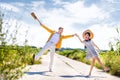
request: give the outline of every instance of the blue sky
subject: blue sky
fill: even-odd
[[[63,34],[72,34],[77,33],[82,37],[81,35],[83,31],[87,29],[91,29],[94,33],[95,34],[94,41],[101,49],[109,49],[108,44],[112,39],[112,38],[116,36],[117,32],[116,34],[115,28],[120,28],[120,5],[120,0],[0,0],[0,8],[5,15],[4,20],[9,22],[9,24],[12,24],[11,33],[16,23],[21,26],[19,31],[19,35],[18,40],[20,40],[18,43],[23,41],[25,37],[25,32],[29,29],[27,38],[28,40],[28,44],[30,45],[34,45],[39,47],[44,45],[49,35],[49,33],[40,27],[37,21],[36,21],[31,17],[30,13],[33,12],[37,15],[41,22],[43,23],[50,28],[56,31],[59,26],[63,26],[65,29]],[[66,47],[79,48],[77,47],[83,48],[83,45],[76,39],[78,38],[72,38],[70,39],[64,40],[63,43],[62,47]],[[75,42],[71,44],[71,40]],[[24,30],[21,29],[25,28],[24,29]],[[44,37],[43,35],[44,33]]]

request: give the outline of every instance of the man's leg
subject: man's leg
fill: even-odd
[[[55,51],[55,45],[53,45],[52,47],[51,45],[50,55],[50,59],[49,70],[51,73],[52,69],[53,63]]]
[[[51,45],[49,42],[45,44],[45,45],[39,53],[35,55],[35,60],[38,60],[43,53],[47,50],[48,50]]]

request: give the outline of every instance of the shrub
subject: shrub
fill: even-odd
[[[5,47],[1,47],[0,50],[0,77],[1,75],[0,79],[7,80],[15,80],[22,76],[22,75],[24,72],[23,70],[25,66],[29,65],[34,64],[32,56],[36,51],[36,48],[34,48],[27,46],[22,47],[16,46],[18,47],[8,46],[3,46]]]
[[[103,57],[101,57],[103,60],[106,66],[108,66],[110,69],[110,73],[114,75],[120,76],[120,61],[119,63],[120,59],[120,55],[116,55],[114,51],[109,51],[105,54],[101,56]]]

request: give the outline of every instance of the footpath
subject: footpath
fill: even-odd
[[[56,54],[55,55],[54,59],[53,72],[48,72],[48,69],[50,58],[49,54],[45,55],[43,55],[42,58],[42,64],[32,65],[33,66],[28,66],[25,68],[30,70],[24,73],[24,75],[18,80],[120,80],[120,77],[113,76],[105,72],[104,72],[101,70],[94,67],[93,70],[92,75],[89,77],[87,77],[89,71],[90,65],[84,64],[84,63],[73,60],[70,59],[60,55]]]

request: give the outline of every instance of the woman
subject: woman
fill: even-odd
[[[95,49],[95,47],[100,51],[99,47],[90,39],[92,39],[94,35],[93,34],[90,30],[86,30],[83,32],[83,36],[84,40],[82,41],[78,35],[76,35],[80,41],[80,42],[84,44],[87,54],[86,52],[86,58],[88,59],[92,59],[91,66],[89,73],[88,77],[89,76],[91,76],[91,74],[95,61],[96,59],[100,65],[101,65],[104,70],[105,71],[109,71],[109,68],[105,67],[105,64],[104,66],[98,56],[98,54]]]

